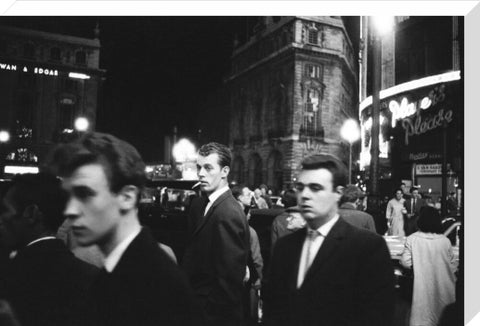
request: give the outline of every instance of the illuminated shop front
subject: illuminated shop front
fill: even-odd
[[[442,182],[445,177],[446,183],[445,195],[455,191],[460,198],[461,194],[459,183],[463,180],[463,119],[464,115],[463,96],[463,82],[459,71],[455,71],[424,78],[398,85],[380,92],[381,107],[380,112],[380,133],[379,137],[381,190],[384,195],[391,196],[395,188],[403,182],[408,186],[420,186],[420,192],[425,196],[435,202],[439,201],[442,195]],[[360,169],[367,172],[370,161],[372,114],[372,100],[370,96],[360,104],[359,116],[361,125],[361,140]],[[446,165],[446,173],[442,173],[442,164]]]

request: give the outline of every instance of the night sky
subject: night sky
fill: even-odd
[[[248,19],[241,17],[99,17],[88,16],[84,17],[1,17],[0,24],[11,25],[45,31],[89,38],[94,38],[94,29],[98,21],[100,30],[101,52],[100,68],[107,70],[103,91],[100,96],[97,118],[96,130],[112,133],[130,142],[137,147],[146,161],[160,161],[163,157],[164,135],[172,133],[173,126],[178,126],[178,136],[195,137],[199,128],[198,119],[202,113],[199,107],[210,93],[221,87],[223,79],[229,72],[235,34],[239,35],[240,39],[244,38]]]

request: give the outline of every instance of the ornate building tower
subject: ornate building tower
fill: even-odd
[[[245,44],[236,47],[232,57],[232,70],[227,80],[230,115],[229,142],[234,154],[232,169],[232,180],[255,187],[264,182],[276,192],[292,183],[297,168],[302,158],[307,155],[322,152],[334,154],[348,162],[348,145],[340,136],[340,128],[345,119],[357,117],[358,90],[357,83],[357,64],[352,44],[347,33],[341,17],[324,17],[258,17],[253,33]]]

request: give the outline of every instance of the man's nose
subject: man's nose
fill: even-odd
[[[77,201],[74,199],[69,199],[66,204],[64,211],[64,216],[65,214],[66,218],[73,219],[79,216],[79,209]]]

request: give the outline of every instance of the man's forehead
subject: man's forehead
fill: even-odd
[[[322,168],[318,169],[310,170],[301,170],[298,177],[298,180],[304,183],[319,183],[321,184],[329,182],[332,183],[333,177],[332,173],[329,170]]]
[[[85,165],[79,167],[75,170],[68,176],[62,179],[62,184],[63,188],[72,186],[89,184],[96,185],[104,184],[108,183],[107,177],[103,167],[101,164],[94,163]]]
[[[219,164],[219,157],[217,153],[212,153],[206,156],[198,155],[197,162],[197,164],[203,165],[204,164]]]

